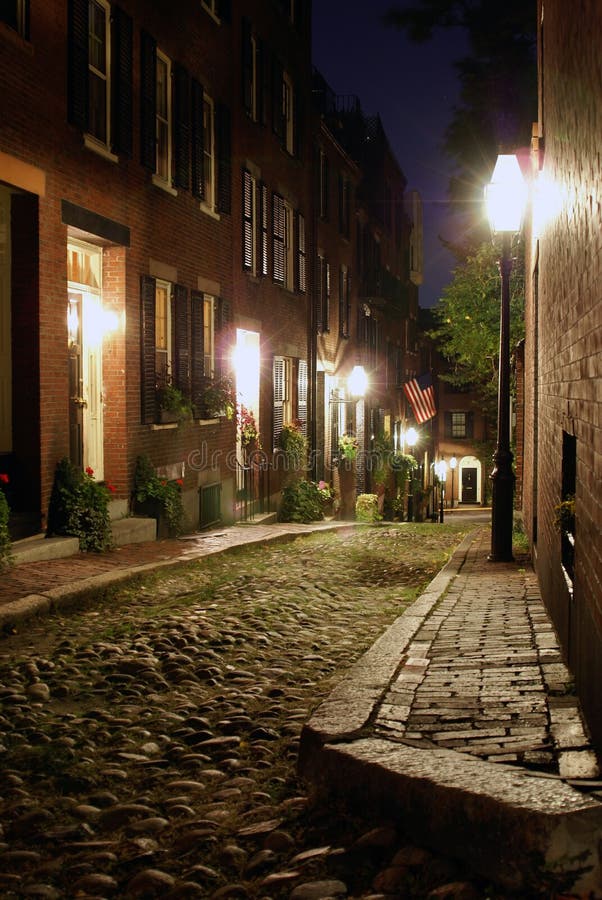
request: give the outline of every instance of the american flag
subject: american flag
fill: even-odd
[[[404,391],[413,411],[416,422],[420,424],[425,422],[432,418],[436,415],[436,411],[433,382],[430,373],[426,373],[415,378],[403,385]]]

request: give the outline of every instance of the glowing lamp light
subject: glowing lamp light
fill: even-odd
[[[485,198],[488,218],[493,232],[519,232],[527,198],[527,188],[517,158],[514,154],[500,154],[497,159],[490,183],[485,188]]]
[[[410,427],[407,431],[405,437],[405,441],[412,450],[416,444],[418,440],[418,432],[414,427]]]
[[[350,392],[353,397],[362,397],[365,395],[368,383],[367,376],[363,366],[356,365],[348,377],[348,387]]]

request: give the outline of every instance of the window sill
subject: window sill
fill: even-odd
[[[211,425],[219,425],[221,421],[219,417],[214,417],[216,418],[200,419],[196,420],[197,424],[201,427]]]
[[[84,146],[88,149],[107,160],[114,163],[119,163],[119,157],[110,152],[106,145],[102,144],[98,139],[88,134],[84,134]]]
[[[176,189],[172,187],[165,181],[155,174],[152,174],[152,184],[166,193],[170,194],[172,196],[177,197],[178,193]]]
[[[178,422],[171,422],[169,423],[160,424],[158,423],[154,423],[150,425],[150,430],[155,431],[174,430],[178,428]]]
[[[210,217],[217,221],[221,221],[221,216],[214,209],[203,203],[200,203],[200,211]]]

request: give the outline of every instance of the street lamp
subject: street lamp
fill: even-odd
[[[454,476],[455,470],[457,466],[457,460],[454,455],[450,460],[451,478],[451,508],[454,509]]]
[[[404,448],[403,452],[405,453],[405,443],[407,442],[410,452],[413,456],[413,450],[418,440],[419,435],[417,431],[414,427],[410,427],[404,434]],[[414,479],[413,470],[411,470],[409,476],[408,504],[407,519],[409,522],[413,521],[413,495]]]
[[[510,277],[512,268],[511,247],[512,235],[520,230],[526,198],[526,187],[516,155],[504,154],[498,156],[490,184],[484,189],[489,221],[493,232],[502,234],[502,245],[500,261],[501,285],[499,364],[497,444],[493,459],[495,465],[491,474],[492,486],[492,535],[490,561],[505,562],[513,560],[512,544],[514,476],[512,468],[513,456],[510,447],[510,359],[509,346],[510,314]]]
[[[440,485],[440,499],[439,522],[444,524],[444,505],[445,485],[447,466],[444,458],[441,458],[436,464],[436,473],[438,477]]]

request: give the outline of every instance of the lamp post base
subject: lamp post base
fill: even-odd
[[[497,451],[494,455],[495,466],[491,475],[492,487],[492,529],[491,552],[487,559],[492,562],[514,562],[512,547],[514,482],[515,478],[512,468],[513,454],[509,451]]]

